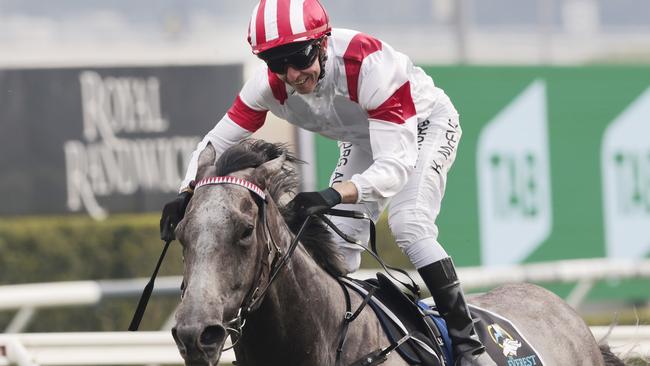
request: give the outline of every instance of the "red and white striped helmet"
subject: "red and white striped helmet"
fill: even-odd
[[[331,29],[327,13],[318,0],[260,0],[253,10],[248,32],[248,41],[252,48],[254,55],[275,47],[295,42],[317,39],[329,33]]]

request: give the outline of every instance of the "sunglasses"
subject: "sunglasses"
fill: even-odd
[[[298,70],[302,70],[306,69],[312,65],[319,55],[320,45],[317,41],[309,44],[302,49],[294,53],[276,58],[268,59],[264,59],[270,71],[277,74],[286,74],[289,65]]]

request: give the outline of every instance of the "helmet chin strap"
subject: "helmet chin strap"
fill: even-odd
[[[325,75],[325,63],[327,59],[327,56],[325,55],[323,56],[319,56],[320,73],[318,79],[319,81],[323,79]]]
[[[325,64],[328,58],[327,55],[327,51],[321,47],[318,58],[319,63],[320,67],[320,73],[318,79],[318,80],[322,80],[324,78],[325,74]],[[323,39],[323,40],[327,40],[327,38],[325,38],[329,35],[326,35]]]

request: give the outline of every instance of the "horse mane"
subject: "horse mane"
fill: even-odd
[[[295,212],[282,198],[288,194],[292,197],[296,194],[299,184],[299,179],[296,167],[303,162],[291,154],[286,144],[278,143],[270,143],[263,140],[253,139],[245,139],[240,143],[232,146],[221,155],[215,164],[217,176],[224,176],[234,172],[249,168],[255,168],[266,162],[284,155],[286,159],[280,172],[271,177],[267,177],[267,190],[277,206],[289,229],[296,234],[302,224],[302,220]],[[318,265],[333,276],[341,276],[347,273],[342,257],[325,223],[319,219],[313,219],[304,232],[301,241],[306,250]]]

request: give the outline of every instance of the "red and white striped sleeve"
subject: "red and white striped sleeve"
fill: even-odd
[[[415,165],[417,158],[417,128],[416,109],[411,93],[411,87],[407,71],[411,65],[410,60],[404,55],[397,52],[388,45],[363,33],[358,33],[351,39],[344,57],[349,97],[367,111],[369,120],[369,132],[374,162],[364,173],[354,175],[351,180],[356,186],[359,193],[358,202],[374,201],[393,196],[402,189]]]
[[[278,80],[286,94],[286,89],[283,82],[277,78],[275,74],[270,73],[265,65],[260,65],[252,77],[246,82],[227,113],[227,116],[234,122],[243,128],[251,132],[257,131],[264,123],[266,116],[274,97],[274,90],[279,89]]]

